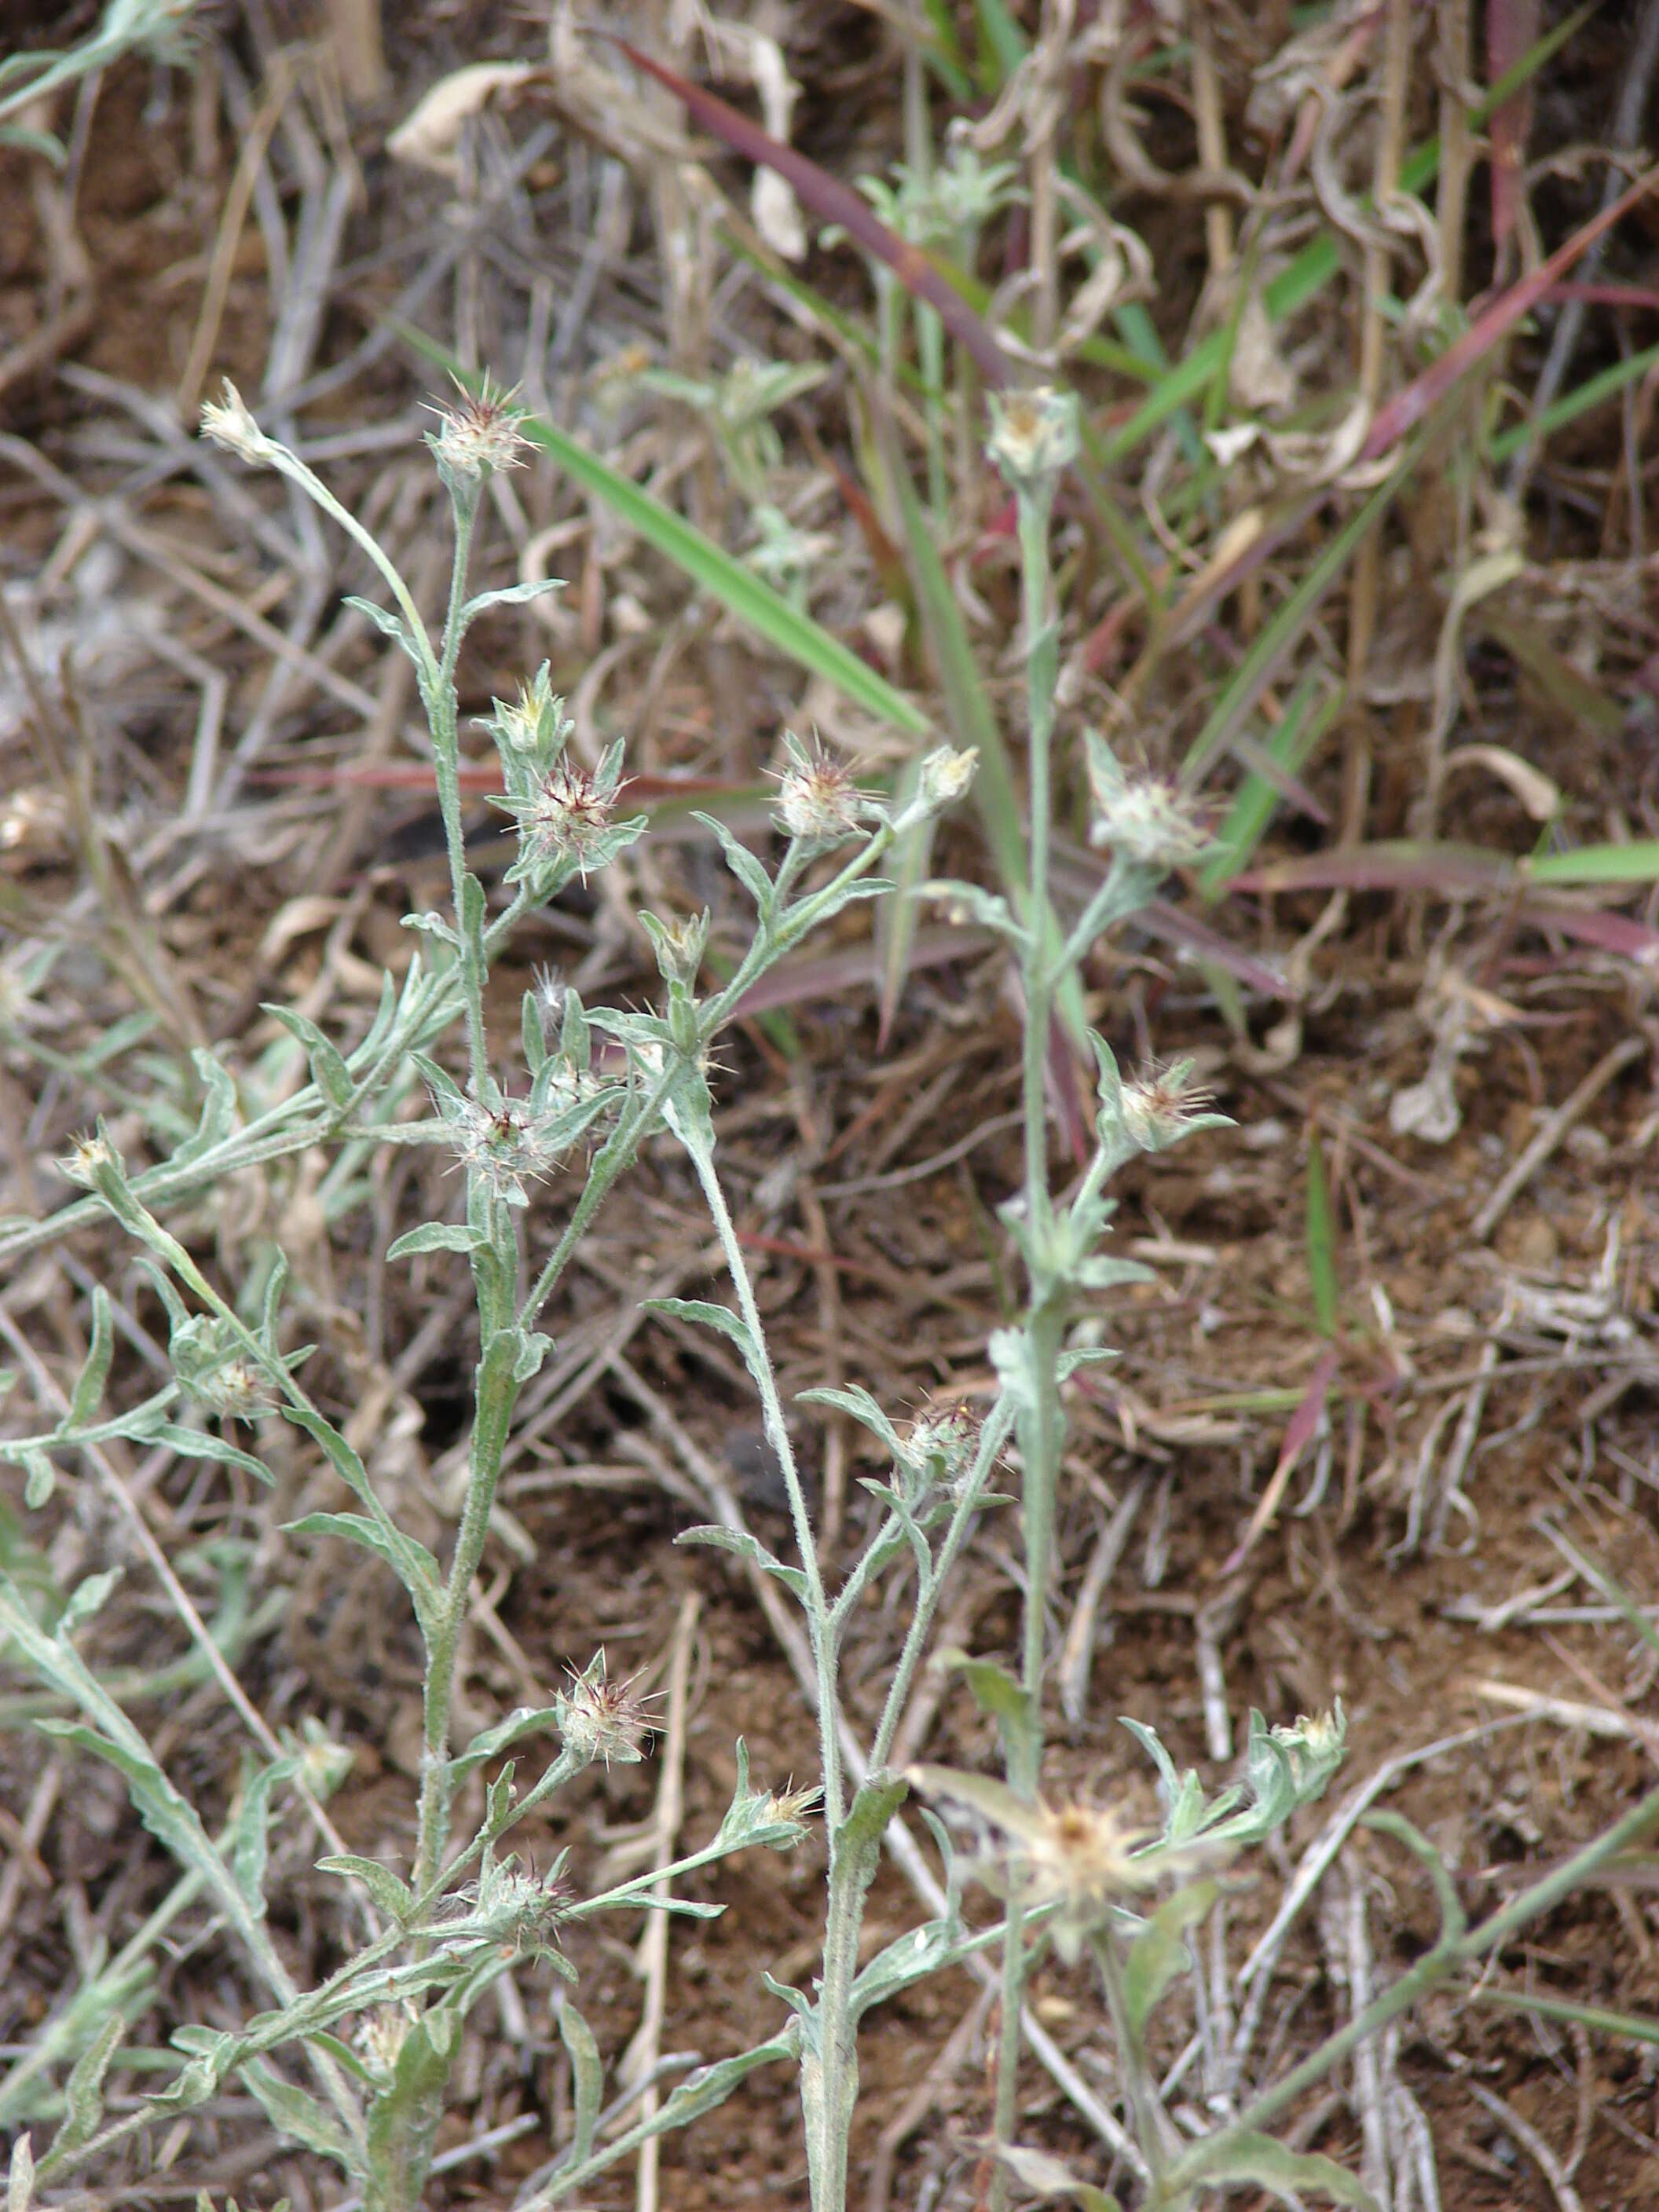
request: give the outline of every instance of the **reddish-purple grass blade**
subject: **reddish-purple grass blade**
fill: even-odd
[[[1659,167],[1650,168],[1617,200],[1584,225],[1531,274],[1516,283],[1478,316],[1468,330],[1419,375],[1378,410],[1360,457],[1370,461],[1387,453],[1422,421],[1470,368],[1486,356],[1510,329],[1526,315],[1601,234],[1611,228],[1659,182]]]
[[[1340,1349],[1333,1345],[1322,1357],[1287,1426],[1277,1466],[1258,1504],[1243,1540],[1221,1569],[1223,1575],[1237,1572],[1271,1521],[1298,1460],[1316,1431],[1339,1363]]]
[[[1267,864],[1231,878],[1224,888],[1230,891],[1291,891],[1310,889],[1413,890],[1462,894],[1501,891],[1516,884],[1516,864],[1510,856],[1474,846],[1399,840],[1338,848]]]
[[[864,249],[888,265],[908,291],[933,307],[945,327],[967,349],[988,384],[1001,389],[1012,381],[1012,366],[988,327],[920,249],[901,239],[878,218],[861,195],[795,149],[778,141],[738,110],[617,37],[613,42],[635,66],[653,78],[678,99],[696,122],[748,161],[771,168],[790,185],[801,203],[823,222],[840,226]]]

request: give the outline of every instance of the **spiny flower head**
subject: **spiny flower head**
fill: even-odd
[[[1109,848],[1116,858],[1159,873],[1195,861],[1209,850],[1213,841],[1195,801],[1172,784],[1150,775],[1127,776],[1104,740],[1092,730],[1086,733],[1088,770],[1094,813],[1089,837],[1092,845]]]
[[[565,860],[574,861],[585,883],[589,868],[603,865],[605,856],[605,836],[611,825],[617,792],[563,752],[542,779],[538,789],[527,804],[517,807],[526,856],[540,860]]]
[[[793,1777],[781,1790],[769,1792],[763,1802],[759,1818],[764,1823],[776,1823],[793,1826],[801,1826],[805,1817],[817,1808],[822,1796],[821,1789],[816,1785],[794,1786]]]
[[[55,1162],[58,1172],[69,1180],[89,1189],[95,1188],[100,1170],[107,1167],[121,1168],[121,1158],[101,1128],[95,1134],[76,1133],[71,1139],[70,1153]]]
[[[1152,1066],[1121,1087],[1120,1109],[1125,1133],[1143,1152],[1161,1152],[1198,1127],[1224,1124],[1227,1117],[1212,1115],[1213,1093],[1192,1079],[1194,1062],[1186,1058],[1159,1067]]]
[[[781,776],[778,813],[781,824],[789,837],[811,843],[826,845],[841,842],[858,833],[871,805],[848,768],[828,754],[816,738],[809,748],[791,731],[784,732],[784,744],[791,763]]]
[[[497,1198],[514,1206],[527,1205],[526,1182],[548,1174],[558,1156],[546,1140],[538,1116],[525,1101],[496,1097],[487,1103],[467,1097],[449,1103],[444,1115],[458,1159],[469,1171],[481,1174]]]
[[[583,1673],[573,1673],[570,1690],[556,1694],[555,1706],[561,1733],[568,1749],[589,1761],[602,1759],[608,1768],[614,1759],[630,1764],[641,1759],[643,1741],[651,1732],[651,1722],[643,1700],[632,1694],[632,1678],[618,1681],[609,1677],[603,1649]]]
[[[522,1866],[515,1857],[489,1868],[475,1884],[467,1884],[445,1899],[437,1919],[450,1942],[488,1942],[508,1954],[544,1949],[550,1928],[567,1911],[574,1894],[572,1886],[557,1869],[545,1880]]]
[[[519,427],[527,410],[516,404],[516,389],[502,391],[486,379],[479,391],[473,393],[458,382],[455,398],[433,410],[440,417],[440,430],[427,440],[446,476],[476,486],[491,473],[521,465],[526,442]]]
[[[967,1403],[960,1402],[948,1407],[930,1409],[914,1419],[906,1442],[908,1453],[919,1469],[930,1470],[936,1467],[947,1483],[958,1480],[970,1468],[977,1449],[983,1423]]]

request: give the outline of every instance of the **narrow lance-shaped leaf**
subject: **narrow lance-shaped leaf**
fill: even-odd
[[[1330,1339],[1336,1332],[1339,1291],[1336,1268],[1336,1231],[1325,1170],[1322,1145],[1317,1127],[1309,1132],[1305,1234],[1310,1279],[1316,1325],[1321,1334]]]
[[[569,2155],[573,2163],[580,2165],[590,2154],[599,2111],[605,2070],[596,2039],[580,2012],[567,1999],[559,2005],[558,2021],[561,2036],[572,2063],[574,2112],[573,2139]]]

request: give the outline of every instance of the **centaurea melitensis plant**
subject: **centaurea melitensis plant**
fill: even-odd
[[[400,989],[388,978],[368,1034],[347,1054],[307,1015],[273,1006],[311,1079],[256,1109],[214,1054],[198,1052],[201,1121],[164,1161],[132,1173],[102,1124],[64,1164],[86,1195],[46,1224],[0,1227],[0,1249],[18,1252],[101,1213],[137,1242],[168,1318],[173,1381],[137,1407],[100,1418],[113,1348],[110,1303],[97,1293],[88,1359],[54,1427],[0,1443],[43,1507],[61,1456],[125,1437],[267,1478],[263,1461],[220,1430],[282,1418],[308,1437],[352,1494],[352,1510],[308,1513],[293,1533],[363,1547],[392,1567],[410,1601],[424,1654],[418,1796],[407,1871],[344,1850],[325,1809],[346,1761],[314,1723],[279,1742],[247,1704],[176,1579],[169,1592],[262,1749],[222,1832],[212,1833],[75,1645],[112,1579],[91,1577],[48,1626],[15,1583],[0,1579],[0,1633],[79,1718],[54,1725],[73,1747],[110,1762],[181,1869],[179,1882],[129,1946],[98,1968],[0,2086],[0,2122],[33,2118],[48,2069],[67,2063],[66,2119],[40,2160],[14,2161],[13,2203],[239,2081],[284,2135],[342,2167],[371,2212],[410,2212],[422,2202],[466,2015],[509,1966],[536,1960],[572,1981],[560,1929],[605,1911],[708,1911],[663,1886],[745,1847],[789,1848],[821,1802],[828,1853],[821,1969],[813,1991],[772,1985],[790,2014],[766,2042],[690,2076],[635,2125],[599,2133],[604,2063],[572,1996],[558,2010],[574,2084],[574,2126],[520,2207],[553,2205],[649,2139],[716,2105],[755,2066],[798,2067],[814,2212],[842,2212],[858,2091],[857,2027],[870,2007],[949,1964],[1001,1946],[1003,2014],[996,2134],[1011,2154],[1022,1995],[1034,1942],[1049,1926],[1063,1951],[1093,1946],[1121,2044],[1144,2171],[1156,2178],[1170,2148],[1137,2053],[1140,2018],[1118,1972],[1111,1916],[1201,1832],[1209,1848],[1249,1839],[1324,1786],[1341,1735],[1252,1734],[1251,1808],[1202,1805],[1169,1768],[1167,1831],[1143,1860],[1114,1817],[1042,1801],[1043,1639],[1069,1372],[1085,1357],[1066,1339],[1079,1302],[1144,1272],[1097,1249],[1112,1211],[1103,1188],[1122,1162],[1215,1122],[1181,1067],[1127,1085],[1099,1038],[1096,1156],[1063,1204],[1049,1188],[1044,1067],[1060,981],[1101,933],[1134,911],[1202,837],[1175,800],[1139,789],[1094,738],[1089,762],[1109,872],[1064,937],[1048,917],[1056,658],[1047,545],[1054,488],[1074,447],[1069,404],[1039,394],[1006,404],[993,447],[1017,495],[1023,574],[1030,799],[1028,902],[1022,918],[974,891],[1018,957],[1024,988],[1024,1187],[1003,1216],[1026,1264],[1025,1315],[990,1340],[997,1389],[982,1415],[946,1407],[901,1433],[861,1389],[811,1394],[869,1429],[890,1460],[862,1548],[836,1579],[821,1550],[755,1291],[716,1164],[712,1049],[755,982],[851,902],[883,894],[882,856],[969,788],[975,755],[940,746],[917,764],[908,800],[889,806],[822,748],[787,735],[775,817],[784,848],[774,869],[715,818],[702,818],[754,911],[748,945],[719,989],[700,996],[710,916],[641,915],[664,987],[655,1011],[586,1006],[568,986],[526,993],[514,1076],[486,1020],[489,971],[524,916],[624,854],[645,824],[624,815],[621,745],[590,769],[569,752],[570,723],[544,668],[487,720],[519,845],[496,912],[468,862],[462,822],[457,666],[471,623],[550,585],[469,593],[468,576],[487,479],[522,458],[516,407],[489,386],[445,408],[430,443],[454,521],[446,617],[434,635],[379,542],[230,390],[203,417],[208,436],[296,484],[356,542],[391,600],[354,602],[413,663],[431,744],[449,865],[449,908],[405,917],[418,942]],[[669,1299],[664,1310],[735,1345],[752,1380],[787,1495],[799,1563],[779,1559],[741,1526],[687,1532],[738,1553],[800,1607],[819,1745],[817,1783],[775,1796],[750,1788],[741,1745],[733,1803],[708,1844],[597,1896],[582,1896],[565,1857],[538,1876],[500,1848],[512,1829],[591,1764],[642,1757],[647,1716],[598,1658],[545,1710],[520,1710],[458,1748],[453,1738],[462,1635],[520,1397],[549,1348],[541,1326],[576,1246],[646,1139],[666,1132],[686,1152],[714,1224],[736,1303]],[[304,1387],[305,1350],[284,1347],[285,1267],[272,1267],[255,1300],[229,1296],[163,1217],[227,1175],[331,1144],[355,1161],[393,1144],[447,1152],[459,1177],[462,1218],[420,1223],[386,1256],[449,1255],[469,1268],[480,1334],[464,1491],[447,1566],[399,1523],[356,1449]],[[1008,1750],[1007,1783],[890,1765],[939,1614],[1011,1443],[1018,1448],[1026,1563],[1022,1673],[994,1692]],[[1001,1923],[966,1927],[945,1828],[926,1814],[947,1863],[945,1911],[860,1963],[864,1907],[889,1826],[915,1785],[976,1813],[1017,1844]],[[177,2028],[173,2078],[110,2119],[102,2087],[148,1990],[149,1949],[199,1899],[233,1938],[264,2006],[234,2029]],[[296,1988],[264,1926],[269,1826],[286,1794],[328,1848],[319,1866],[349,1884],[361,1940],[318,1988]],[[848,1626],[879,1582],[909,1577],[908,1622],[867,1746],[851,1729],[840,1669]],[[580,1159],[580,1189],[549,1253],[532,1273],[528,1227],[550,1170]],[[509,1753],[538,1734],[557,1735],[559,1752],[521,1791]],[[492,1770],[471,1838],[454,1833],[463,1786]]]

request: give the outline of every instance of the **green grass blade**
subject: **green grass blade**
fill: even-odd
[[[980,64],[978,72],[983,89],[994,99],[1028,52],[1028,40],[1003,0],[975,0],[975,14],[980,35]]]
[[[974,98],[974,85],[968,71],[947,0],[924,0],[924,7],[933,33],[933,44],[922,46],[923,58],[934,70],[951,98],[964,105]]]
[[[520,425],[522,434],[586,489],[603,499],[628,526],[752,630],[763,641],[811,674],[824,678],[864,710],[917,736],[927,736],[933,726],[926,714],[845,644],[784,598],[684,518],[541,417],[531,414]],[[461,377],[460,362],[422,334],[410,330],[404,334],[423,356]]]
[[[1486,446],[1487,459],[1492,465],[1500,465],[1534,437],[1540,440],[1612,398],[1659,364],[1659,343],[1634,353],[1589,379],[1544,410],[1535,422],[1525,422],[1492,438]]]
[[[976,748],[980,757],[973,788],[988,842],[1005,889],[1023,897],[1026,884],[1024,845],[1020,829],[1024,809],[1011,757],[981,681],[962,616],[930,526],[903,467],[884,450],[881,462],[904,528],[907,562],[932,659],[945,699],[947,717],[959,746]]]
[[[879,975],[878,993],[878,1050],[886,1047],[908,975],[921,910],[915,892],[931,875],[937,821],[932,817],[914,825],[894,842],[885,871],[894,884],[896,895],[878,902],[875,927]],[[919,763],[913,763],[902,779],[907,793],[915,782]]]
[[[1522,872],[1532,882],[1542,884],[1603,884],[1659,881],[1659,841],[1646,840],[1624,844],[1599,844],[1566,852],[1541,854],[1523,863]]]
[[[1653,1651],[1659,1654],[1659,1630],[1601,1562],[1583,1550],[1552,1523],[1546,1523],[1546,1531],[1561,1553],[1585,1580],[1620,1612],[1632,1632]]]
[[[1318,1332],[1328,1340],[1334,1337],[1337,1327],[1339,1291],[1336,1256],[1336,1225],[1330,1200],[1320,1133],[1316,1127],[1310,1131],[1306,1194],[1305,1241],[1313,1307]]]
[[[1252,713],[1261,692],[1292,651],[1327,592],[1332,587],[1364,538],[1399,493],[1413,457],[1407,456],[1328,543],[1293,592],[1253,644],[1218,697],[1206,724],[1187,754],[1182,770],[1183,781],[1196,782]]]
[[[877,439],[872,451],[903,525],[907,563],[929,653],[945,696],[946,719],[959,746],[976,748],[979,757],[973,790],[985,835],[1006,891],[1018,911],[1023,910],[1026,860],[1018,826],[1023,813],[1012,762],[981,681],[957,605],[931,530],[905,470],[884,440]],[[877,920],[880,951],[880,1029],[884,1037],[903,987],[912,942],[921,915],[915,898],[884,899]],[[902,884],[921,880],[924,841],[913,840],[908,851],[896,855],[895,878]]]
[[[1472,611],[1474,628],[1499,644],[1544,692],[1553,708],[1602,742],[1620,738],[1626,726],[1626,711],[1617,700],[1588,678],[1550,643],[1541,627],[1522,619],[1508,619],[1484,605]]]
[[[1245,869],[1278,805],[1279,794],[1267,779],[1252,770],[1239,787],[1211,858],[1199,875],[1200,888],[1206,901],[1217,898],[1229,878]],[[1269,758],[1291,775],[1298,775],[1341,710],[1346,698],[1346,686],[1338,685],[1315,708],[1321,679],[1310,672],[1298,685],[1267,745]]]

